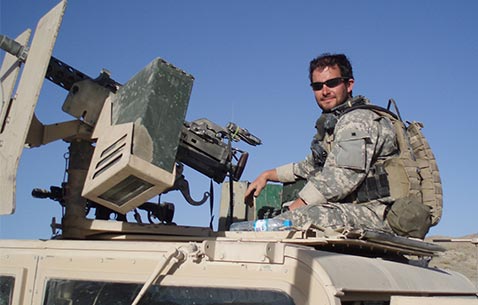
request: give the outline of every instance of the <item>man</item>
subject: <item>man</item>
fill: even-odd
[[[324,228],[330,228],[338,231],[358,229],[369,229],[390,232],[394,232],[385,219],[386,207],[393,202],[386,188],[377,184],[383,171],[375,165],[398,154],[395,130],[390,120],[370,110],[355,106],[369,104],[368,100],[362,97],[351,98],[354,80],[351,64],[344,54],[322,54],[310,62],[309,76],[317,104],[323,111],[316,124],[317,132],[311,144],[312,153],[303,161],[289,164],[263,172],[250,184],[245,194],[246,198],[257,197],[268,181],[283,182],[292,182],[306,178],[306,184],[300,191],[297,198],[288,206],[289,211],[275,217],[283,219],[291,219],[294,225],[299,227],[309,224]],[[366,191],[378,187],[378,192]]]

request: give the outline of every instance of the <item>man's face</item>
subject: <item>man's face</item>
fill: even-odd
[[[320,90],[314,90],[314,94],[317,102],[319,106],[323,111],[327,111],[341,104],[346,101],[352,91],[354,81],[355,80],[351,79],[342,81],[336,86],[332,88],[328,87],[325,83]],[[336,65],[331,67],[326,67],[322,69],[317,69],[313,71],[312,76],[312,82],[319,82],[323,83],[329,80],[341,77],[341,73],[339,67]]]

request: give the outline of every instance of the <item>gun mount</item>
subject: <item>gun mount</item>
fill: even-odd
[[[52,50],[61,22],[66,3],[62,1],[39,22],[32,43],[28,46],[29,30],[15,39],[0,35],[0,46],[6,53],[0,76],[2,80],[1,103],[0,140],[10,145],[0,147],[1,163],[9,166],[0,173],[2,184],[2,193],[7,194],[7,206],[0,209],[0,214],[12,214],[15,207],[15,177],[19,158],[24,147],[37,147],[58,140],[69,142],[68,180],[60,186],[51,186],[50,191],[35,189],[31,194],[37,198],[47,198],[59,202],[65,209],[62,225],[63,236],[80,238],[91,233],[92,221],[108,220],[111,213],[116,214],[116,219],[126,221],[125,214],[131,211],[135,213],[135,221],[142,224],[137,209],[146,211],[150,223],[173,223],[174,207],[169,203],[157,203],[147,202],[154,196],[176,190],[180,191],[187,202],[193,205],[199,205],[212,198],[210,192],[205,192],[202,199],[196,201],[191,197],[188,182],[183,174],[183,163],[220,184],[229,176],[231,182],[239,180],[246,164],[249,153],[232,147],[232,142],[243,141],[252,146],[261,144],[261,140],[232,122],[222,127],[206,119],[201,119],[190,122],[184,120],[191,93],[194,77],[160,58],[154,60],[125,84],[121,84],[111,78],[109,72],[103,69],[96,79],[52,56]],[[71,121],[45,125],[36,118],[35,111],[37,99],[45,78],[69,92],[61,109],[75,118]],[[23,71],[15,96],[13,91],[22,64]],[[91,208],[96,209],[95,220],[85,219]]]

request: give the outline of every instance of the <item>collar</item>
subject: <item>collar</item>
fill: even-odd
[[[347,100],[343,103],[331,109],[329,112],[332,113],[338,117],[339,117],[347,111],[354,107],[359,106],[370,104],[369,100],[363,96],[358,96],[354,97]]]

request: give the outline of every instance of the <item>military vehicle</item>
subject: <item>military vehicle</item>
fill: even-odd
[[[24,147],[37,147],[60,139],[70,144],[66,182],[46,190],[36,189],[31,192],[34,197],[51,199],[59,203],[64,212],[61,222],[50,224],[59,233],[49,240],[2,240],[0,244],[0,304],[256,304],[342,304],[346,305],[463,304],[478,304],[477,289],[467,278],[456,272],[427,267],[426,261],[443,250],[433,243],[370,231],[334,232],[313,227],[267,232],[228,231],[232,222],[267,217],[261,210],[280,200],[280,192],[264,192],[253,207],[244,206],[243,195],[247,182],[240,180],[249,153],[232,147],[233,142],[241,140],[254,146],[262,142],[247,130],[233,123],[222,127],[206,119],[189,122],[184,120],[193,81],[192,76],[162,59],[155,59],[124,85],[114,81],[105,70],[95,80],[51,55],[66,4],[62,1],[40,20],[31,43],[29,29],[14,39],[1,35],[0,46],[6,52],[0,73],[1,85],[0,147],[1,215],[14,213],[17,166]],[[191,198],[187,181],[182,173],[185,165],[223,185],[220,206],[219,230],[174,224],[174,203],[148,202],[152,197],[171,191],[180,191],[188,203],[196,205],[212,202],[212,193],[207,193],[198,201]],[[62,110],[76,119],[44,126],[35,116],[36,102],[45,78],[68,91]],[[141,221],[146,214],[149,222]]]

